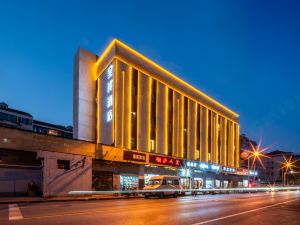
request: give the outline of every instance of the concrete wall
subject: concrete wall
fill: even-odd
[[[76,139],[91,141],[96,141],[96,103],[95,99],[96,93],[96,72],[95,65],[97,58],[97,56],[83,49],[78,49],[77,53],[74,59],[74,70],[73,93],[73,137]]]
[[[39,191],[41,190],[41,172],[39,168],[30,167],[24,168],[26,167],[19,167],[15,166],[13,167],[5,167],[7,168],[0,167],[0,196],[27,196],[28,194],[28,185],[30,182],[34,182],[38,187]]]
[[[43,195],[44,197],[59,196],[63,196],[68,195],[68,192],[73,191],[92,191],[92,161],[91,157],[53,152],[41,151],[38,153],[38,157],[43,158],[44,162],[43,173],[43,184],[42,182]],[[57,160],[70,160],[70,170],[58,169]]]
[[[32,132],[19,130],[10,128],[0,127],[0,148],[34,152],[43,151],[57,152],[74,154],[90,156],[91,157],[95,157],[96,147],[94,143],[83,141],[69,139],[47,135],[34,133]]]

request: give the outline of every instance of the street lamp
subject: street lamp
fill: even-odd
[[[261,141],[260,141],[257,147],[254,147],[250,141],[251,150],[248,150],[248,187],[250,187],[250,158],[254,157],[253,158],[252,166],[253,166],[256,160],[257,158],[262,166],[263,166],[263,164],[260,157],[266,157],[263,153],[270,148],[268,147],[261,149]]]
[[[282,178],[283,186],[285,186],[286,182],[286,174],[288,171],[288,170],[292,168],[294,162],[291,162],[291,156],[289,160],[286,159],[284,155],[285,162],[283,163],[282,170]],[[284,169],[284,168],[286,168],[285,172]]]

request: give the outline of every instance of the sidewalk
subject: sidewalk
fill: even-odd
[[[80,201],[99,200],[106,200],[119,199],[138,198],[142,198],[144,197],[140,195],[138,196],[132,196],[128,197],[122,196],[106,195],[101,195],[81,196],[74,196],[54,197],[49,198],[37,197],[0,197],[0,204],[10,204],[29,203],[36,203],[51,202],[55,202],[74,201]]]

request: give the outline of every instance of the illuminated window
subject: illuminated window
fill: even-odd
[[[58,136],[56,135],[58,135],[58,131],[50,129],[48,131],[49,136],[50,135]]]
[[[132,149],[136,149],[137,145],[137,113],[136,115],[138,105],[137,101],[138,93],[137,94],[138,86],[138,72],[136,69],[132,69],[132,85],[131,94],[132,92],[131,101],[131,140],[131,147]]]
[[[184,113],[183,117],[184,115],[183,121],[184,119],[184,127],[183,142],[184,142],[183,145],[184,158],[187,158],[187,125],[188,119],[187,121],[188,117],[188,100],[185,96],[184,98]]]
[[[172,156],[172,150],[173,133],[173,90],[169,88],[168,91],[168,133],[167,137],[168,141],[168,155],[171,156]]]
[[[207,134],[208,138],[207,140],[208,142],[208,150],[209,160],[208,158],[209,162],[211,160],[210,156],[211,152],[211,145],[212,137],[211,139],[212,134],[211,136],[212,131],[211,127],[212,121],[212,114],[211,110],[208,110],[208,122],[207,120],[208,126],[208,136]]]
[[[198,103],[197,106],[197,125],[196,123],[197,134],[196,132],[197,136],[196,139],[197,143],[196,145],[197,149],[200,149],[200,114],[201,116],[200,111],[200,107],[201,107]],[[196,158],[198,157],[200,160],[200,150],[198,155],[198,153],[196,154]]]
[[[196,149],[196,160],[200,160],[200,150]]]
[[[218,127],[217,131],[218,137],[217,141],[218,145],[218,163],[222,162],[221,161],[221,131],[220,127],[221,121],[221,116],[218,116],[218,121],[217,125]]]
[[[156,138],[156,105],[157,85],[157,81],[153,79],[152,78],[151,93],[151,106],[150,113],[151,121],[150,134],[150,138],[153,140],[157,139]],[[154,148],[155,150],[155,147]]]
[[[230,126],[229,121],[227,121],[226,134],[226,163],[227,167],[229,164],[229,150],[228,152],[229,148],[229,133],[230,131],[229,124]]]
[[[155,140],[151,139],[150,142],[150,148],[151,152],[155,152]]]

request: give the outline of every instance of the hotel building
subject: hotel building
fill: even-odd
[[[108,46],[100,57],[83,49],[79,49],[74,60],[74,105],[73,114],[74,138],[97,143],[96,156],[93,162],[93,186],[94,190],[136,188],[145,182],[153,175],[168,174],[181,176],[183,187],[222,187],[247,186],[243,180],[244,171],[239,170],[239,115],[179,78],[157,64],[115,38]]]

